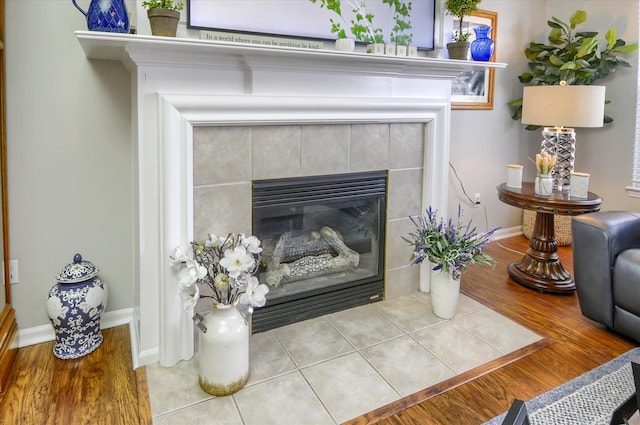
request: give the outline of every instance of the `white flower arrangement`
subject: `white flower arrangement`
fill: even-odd
[[[255,307],[263,307],[266,302],[266,296],[269,291],[267,286],[259,283],[258,278],[252,275],[258,270],[262,250],[260,240],[254,236],[246,236],[242,233],[219,237],[211,233],[208,239],[202,243],[196,242],[191,242],[193,258],[189,257],[185,249],[180,246],[175,249],[171,257],[173,264],[179,267],[179,283],[185,311],[192,311],[200,298],[210,298],[213,304],[231,305],[237,302]],[[204,284],[209,290],[207,294],[201,293],[199,284]]]

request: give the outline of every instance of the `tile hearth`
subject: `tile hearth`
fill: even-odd
[[[250,378],[248,384],[236,394],[226,397],[213,397],[201,390],[198,384],[197,355],[190,361],[183,361],[170,368],[153,365],[146,368],[153,421],[155,425],[192,423],[226,425],[301,425],[305,424],[330,425],[341,423],[498,358],[541,339],[538,335],[465,296],[461,296],[458,314],[452,320],[442,320],[431,313],[429,294],[415,293],[406,296],[347,310],[253,335],[250,340]]]

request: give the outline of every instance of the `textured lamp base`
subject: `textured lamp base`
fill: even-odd
[[[541,145],[541,152],[546,152],[551,155],[557,155],[557,161],[552,173],[553,183],[553,188],[560,191],[569,190],[571,174],[574,170],[575,156],[575,132],[573,128],[559,127],[545,127],[542,132],[543,138]]]

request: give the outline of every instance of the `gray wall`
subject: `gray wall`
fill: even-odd
[[[101,268],[110,289],[108,311],[134,307],[134,186],[129,74],[119,62],[87,61],[72,31],[86,28],[84,17],[66,0],[6,0],[7,101],[9,204],[12,258],[20,260],[20,283],[13,287],[13,299],[20,329],[49,324],[44,303],[56,273],[78,252]],[[508,68],[497,71],[494,107],[492,111],[453,111],[451,161],[458,171],[469,194],[481,193],[489,222],[505,227],[518,226],[522,212],[497,201],[495,186],[504,180],[506,163],[517,162],[528,165],[528,160],[539,148],[539,134],[524,131],[523,126],[510,119],[506,103],[522,93],[516,76],[527,68],[522,49],[532,40],[543,40],[547,33],[546,19],[554,15],[566,20],[575,9],[583,8],[591,15],[584,28],[604,30],[613,25],[627,41],[638,39],[638,2],[633,0],[484,0],[480,8],[498,12],[498,61],[509,63]],[[591,189],[605,198],[605,209],[638,209],[637,201],[627,197],[624,187],[629,182],[633,139],[637,73],[635,68],[622,70],[607,82],[607,97],[614,100],[608,111],[617,121],[605,129],[578,129],[577,169],[592,173]],[[457,180],[451,179],[449,211],[454,211],[462,200]],[[478,224],[484,223],[485,208],[474,208],[469,213]],[[528,166],[525,174],[532,178],[532,167]]]

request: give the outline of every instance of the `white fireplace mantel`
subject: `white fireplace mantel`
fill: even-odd
[[[155,363],[170,366],[193,355],[193,321],[182,311],[175,271],[171,266],[169,256],[176,246],[185,244],[193,238],[193,127],[208,125],[253,125],[371,123],[425,123],[422,206],[431,205],[446,214],[448,175],[451,92],[451,80],[462,72],[487,68],[504,68],[506,64],[411,57],[374,56],[370,54],[228,43],[201,40],[81,31],[76,31],[76,35],[88,59],[121,61],[131,73],[133,142],[136,148],[137,219],[134,243],[136,248],[134,289],[140,304],[136,306],[136,335],[132,335],[135,366]]]

